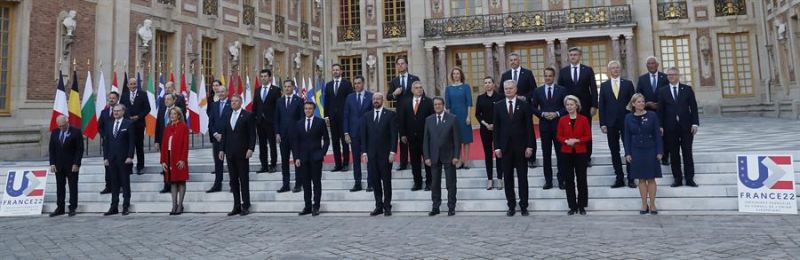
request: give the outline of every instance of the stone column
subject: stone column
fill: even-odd
[[[434,61],[433,47],[425,47],[426,55],[425,70],[426,68],[424,83],[426,93],[435,94],[434,88],[435,90],[436,82],[434,72],[436,67]]]
[[[498,63],[498,69],[502,75],[507,69],[506,67],[507,65],[507,61],[505,49],[504,44],[505,46],[505,42],[499,42],[497,43],[498,49],[498,53],[497,58],[499,62]],[[498,80],[500,79],[495,79]]]
[[[568,51],[569,47],[567,41],[569,40],[566,38],[559,38],[561,54],[561,66],[566,66],[564,65],[569,64],[569,60]]]
[[[551,67],[557,70],[558,71],[556,60],[555,49],[554,40],[556,39],[549,38],[545,39],[547,44],[547,52],[548,50],[547,59],[547,66]]]
[[[444,45],[440,45],[442,46],[437,46],[438,52],[438,83],[435,88],[439,91],[440,95],[443,95],[444,89],[448,83],[447,77],[448,73],[447,68],[446,53],[446,49]]]
[[[633,33],[624,35],[626,41],[625,44],[625,54],[626,54],[625,58],[626,62],[625,71],[628,79],[632,79],[636,78],[637,74],[636,67],[637,69],[636,60],[636,53],[633,37]]]
[[[612,46],[612,60],[616,60],[621,62],[620,59],[620,52],[619,35],[609,35],[610,38]]]
[[[485,49],[485,70],[486,75],[484,76],[490,76],[495,77],[494,72],[494,63],[492,47],[493,47],[494,43],[488,42],[490,43],[484,43]]]

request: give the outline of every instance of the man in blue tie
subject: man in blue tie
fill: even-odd
[[[659,67],[659,63],[657,57],[651,56],[646,59],[646,67],[648,71],[647,73],[641,75],[638,80],[637,85],[636,92],[644,95],[646,104],[646,110],[655,111],[658,109],[658,95],[660,88],[667,86],[668,84],[667,76],[662,72],[658,71]],[[665,150],[662,159],[662,165],[669,165],[669,151]],[[663,139],[664,143],[666,143],[666,139]]]
[[[275,116],[275,125],[277,133],[276,140],[280,144],[282,175],[282,187],[276,192],[281,193],[290,191],[290,169],[289,160],[290,154],[294,154],[297,159],[297,152],[290,137],[292,133],[294,125],[303,118],[303,103],[300,97],[293,94],[295,85],[293,80],[285,80],[283,83],[283,97],[280,98],[277,104],[277,110]],[[296,166],[295,171],[295,191],[298,192],[302,189],[302,181]]]
[[[344,113],[344,141],[352,147],[354,179],[355,183],[353,187],[350,191],[355,192],[362,190],[361,152],[361,138],[360,133],[363,122],[363,115],[373,109],[372,100],[373,93],[369,91],[365,90],[364,79],[362,76],[356,76],[353,80],[354,92],[347,97]],[[368,180],[367,192],[371,192],[372,188],[371,184]],[[367,179],[369,180],[369,175]]]
[[[575,47],[571,47],[568,52],[569,62],[570,64],[562,68],[559,73],[557,84],[565,88],[569,95],[573,95],[579,98],[581,111],[577,111],[591,120],[598,111],[598,91],[595,73],[592,67],[581,64],[582,54],[582,49]],[[589,162],[588,166],[591,167],[592,141],[587,142]]]
[[[672,175],[673,174],[674,182],[670,187],[676,187],[683,186],[684,179],[686,185],[692,187],[698,187],[693,179],[694,175],[694,165],[692,153],[692,146],[694,135],[697,133],[699,126],[698,108],[694,92],[691,86],[684,84],[680,82],[680,74],[677,68],[673,67],[667,70],[667,77],[669,81],[669,85],[661,89],[658,95],[659,108],[657,113],[661,122],[662,132],[666,139],[665,148],[670,150]],[[681,170],[681,157],[685,168]]]
[[[214,80],[212,86],[217,99],[208,106],[207,113],[209,120],[208,126],[209,132],[219,131],[218,129],[224,125],[218,125],[223,122],[223,116],[231,111],[230,103],[227,99],[227,88],[218,80]],[[223,178],[223,167],[224,159],[217,156],[222,148],[221,143],[211,136],[210,138],[212,146],[214,165],[214,170],[215,178],[214,183],[210,189],[205,192],[210,193],[221,191],[221,185]]]

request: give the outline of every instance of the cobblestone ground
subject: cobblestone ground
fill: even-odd
[[[218,259],[446,259],[479,258],[528,259],[548,258],[569,259],[792,259],[800,257],[800,218],[796,216],[715,215],[695,216],[599,216],[568,216],[539,215],[511,218],[499,215],[459,215],[452,217],[395,216],[391,217],[341,216],[297,217],[252,214],[246,217],[228,217],[220,215],[186,215],[180,216],[140,215],[105,217],[84,214],[71,218],[63,217],[3,218],[0,222],[0,259],[124,259],[205,258]]]

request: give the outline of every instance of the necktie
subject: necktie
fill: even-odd
[[[413,110],[415,116],[417,113],[420,101],[420,98],[416,98],[415,101],[414,107]]]
[[[440,125],[441,124],[442,116],[443,115],[439,114],[437,116],[437,125]]]
[[[63,145],[64,144],[66,135],[65,134],[66,132],[65,131],[61,131],[60,142]]]
[[[377,122],[379,121],[380,115],[380,110],[375,110],[374,114],[375,113],[374,121]]]
[[[131,92],[130,97],[130,101],[131,105],[133,104],[135,99],[136,94],[135,90],[134,92]]]
[[[222,118],[223,114],[224,106],[225,105],[224,101],[219,101],[219,110],[218,112],[219,118]]]
[[[311,118],[307,118],[306,128],[306,132],[309,132],[310,131],[311,123]]]
[[[232,114],[230,121],[231,129],[234,130],[235,130],[235,126],[238,119],[239,112],[238,111],[234,111]]]
[[[164,119],[164,125],[167,125],[169,121],[169,112],[170,108],[167,108],[165,112]]]
[[[360,107],[362,104],[361,93],[358,93],[357,96],[357,100]]]
[[[406,78],[405,80],[406,76],[404,75],[402,76],[401,77],[401,85],[403,89],[404,92],[406,89]]]
[[[514,69],[516,70],[514,70],[513,79],[515,82],[518,81],[518,70]]]
[[[119,131],[120,122],[118,119],[115,123],[114,132],[114,137],[116,137],[117,136]]]
[[[577,71],[578,67],[577,66],[573,66],[573,71],[572,75],[573,79],[573,82],[577,82],[578,80],[578,69]]]
[[[339,80],[336,80],[334,86],[334,95],[337,95],[339,86]]]
[[[547,91],[548,89],[547,97],[548,101],[552,99],[552,86],[548,86]]]
[[[677,86],[673,86],[672,88],[673,96],[674,100],[677,100],[678,98],[678,91]]]
[[[513,118],[513,112],[514,108],[513,105],[513,101],[509,100],[508,103],[508,109],[509,117]]]
[[[612,89],[614,96],[614,97],[618,99],[619,89],[618,81],[616,80],[612,80]]]
[[[288,97],[287,99],[286,97],[286,107],[288,111],[289,104],[290,106],[291,98],[292,97]]]
[[[262,86],[261,97],[263,102],[264,101],[266,100],[267,93],[266,88]]]
[[[656,74],[651,74],[651,89],[652,89],[654,93],[656,90],[657,79]]]

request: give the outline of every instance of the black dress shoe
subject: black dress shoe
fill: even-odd
[[[559,183],[559,189],[561,190],[565,190],[565,184],[563,183]]]
[[[528,164],[528,168],[537,168],[536,162],[534,161],[529,161]]]
[[[54,217],[62,215],[66,214],[65,213],[65,212],[63,208],[61,209],[57,209],[53,212],[50,215],[49,213],[49,217]]]
[[[661,161],[661,164],[665,166],[671,165],[670,164],[670,163],[669,159],[665,159]]]
[[[287,192],[292,190],[288,187],[281,187],[278,191],[277,189],[277,193],[282,193]]]
[[[687,181],[686,184],[687,186],[692,187],[698,187],[698,185],[693,181]]]
[[[268,171],[267,167],[263,167],[263,166],[258,170],[257,169],[256,173],[264,173]]]
[[[422,189],[420,184],[414,184],[411,189],[411,191],[417,191]]]
[[[366,192],[373,192],[373,188],[370,186],[369,186],[366,188]]]
[[[547,183],[543,186],[543,190],[548,190],[553,188],[553,184],[551,183]]]
[[[335,166],[333,170],[331,170],[331,172],[335,172],[342,171],[343,168],[340,166]]]
[[[122,213],[123,216],[125,216],[129,215],[130,212],[128,208],[123,208]]]
[[[250,213],[249,209],[245,208],[242,208],[239,214],[241,215],[239,216],[245,216],[250,214]]]
[[[241,213],[241,209],[235,209],[231,211],[232,212],[227,213],[227,216],[231,216],[238,215]]]
[[[510,217],[515,215],[516,211],[515,209],[509,209],[506,214],[506,215]]]
[[[404,165],[399,166],[396,170],[399,171],[406,170],[408,167]]]
[[[304,208],[301,212],[298,213],[298,216],[302,216],[307,215],[312,213],[312,210],[308,208]]]
[[[277,167],[275,166],[271,166],[268,168],[268,172],[271,173],[273,173],[277,171]]]
[[[683,186],[682,182],[677,181],[675,182],[674,183],[669,186],[671,187],[678,187]]]
[[[431,210],[428,214],[428,216],[434,216],[440,214],[440,210],[435,208]]]
[[[587,167],[592,167],[592,162],[590,157],[587,162]]]
[[[360,184],[356,184],[348,191],[352,192],[356,192],[362,190],[362,186]]]
[[[370,211],[370,216],[376,216],[384,213],[383,209],[376,209],[378,208],[374,209],[371,213]]]
[[[424,189],[422,190],[426,191],[430,191],[431,189],[430,190],[430,185],[425,185]]]
[[[388,216],[387,217],[392,215],[391,209],[385,209],[384,212],[384,216]]]
[[[158,192],[162,194],[169,193],[171,192],[170,188],[166,187],[163,188],[163,189]]]
[[[143,168],[140,168],[136,170],[136,174],[139,175],[145,174],[144,173],[144,172]]]
[[[653,210],[649,212],[651,213],[649,214],[654,215],[658,215],[658,211],[657,210]]]
[[[298,193],[302,191],[302,187],[298,186],[297,186],[291,191],[294,193]]]
[[[579,214],[582,215],[586,215],[586,213],[585,208],[579,208]]]
[[[106,216],[113,215],[114,215],[119,213],[118,209],[110,209],[102,215]]]
[[[631,188],[637,188],[637,185],[635,181],[631,180],[629,180],[628,183],[628,187]]]
[[[454,216],[455,214],[455,210],[453,209],[449,209],[448,212],[448,216]]]
[[[625,185],[624,181],[617,181],[610,187],[613,188],[617,188],[624,187]]]
[[[312,209],[312,216],[318,216],[320,213],[319,208],[316,208]]]
[[[521,209],[521,215],[524,216],[529,216],[529,211],[526,209]]]
[[[207,193],[211,193],[220,192],[221,190],[221,188],[219,187],[214,187],[210,188],[210,189],[205,192]]]
[[[348,164],[344,164],[346,165],[343,165],[341,171],[349,171],[350,169],[350,168]]]
[[[650,212],[649,207],[648,205],[645,210],[641,210],[639,211],[640,215],[645,215],[649,213]]]
[[[573,209],[570,209],[567,213],[567,215],[573,215],[577,213],[577,210]]]
[[[103,189],[101,192],[100,190],[100,194],[110,194],[111,192],[112,191],[108,188]]]
[[[68,213],[68,216],[71,217],[75,216],[77,214],[75,209],[70,209]]]

